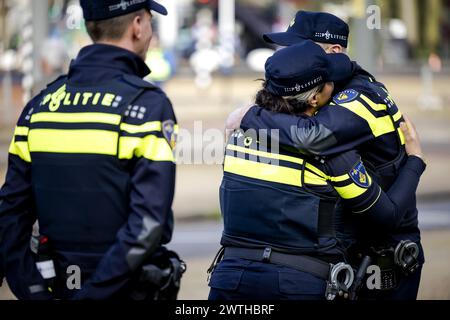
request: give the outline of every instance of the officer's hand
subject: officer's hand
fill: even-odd
[[[242,107],[237,109],[231,113],[227,119],[226,124],[226,137],[227,141],[228,139],[229,134],[233,132],[235,130],[239,129],[240,127],[241,122],[245,115],[248,111],[253,105],[247,105],[249,106]]]
[[[405,115],[403,115],[405,122],[401,122],[400,126],[405,138],[406,147],[406,151],[409,156],[416,156],[422,158],[424,157],[421,146],[420,138],[414,125],[409,118]]]

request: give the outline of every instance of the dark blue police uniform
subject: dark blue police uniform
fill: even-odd
[[[141,58],[132,52],[112,45],[96,44],[84,47],[70,66],[68,74],[59,78],[29,102],[19,118],[9,152],[9,163],[5,182],[0,192],[0,213],[2,262],[10,288],[19,299],[99,299],[125,297],[133,288],[135,278],[144,263],[165,252],[163,245],[171,240],[173,228],[172,204],[175,180],[175,166],[173,152],[177,129],[176,119],[170,101],[160,89],[141,79],[151,72]],[[48,238],[58,279],[53,287],[49,288],[36,267],[36,258],[30,250],[31,229],[37,218],[39,223],[40,233]],[[126,9],[116,10],[110,6],[118,1],[87,1],[82,3],[86,19],[103,19],[145,8],[166,13],[164,8],[152,1],[130,4]],[[81,269],[82,290],[71,290],[66,285],[68,267],[75,265]]]
[[[305,155],[287,145],[274,146],[253,128],[246,127],[246,131],[239,130],[232,134],[227,146],[224,164],[224,175],[220,190],[221,211],[224,219],[224,228],[221,243],[224,248],[222,260],[212,270],[209,298],[213,300],[260,299],[324,299],[330,265],[346,261],[348,248],[355,244],[354,225],[351,220],[364,219],[375,225],[377,229],[388,232],[396,227],[414,196],[420,176],[425,168],[423,161],[416,157],[409,157],[390,190],[386,194],[367,171],[358,151],[351,150],[329,158],[324,162]],[[266,62],[266,90],[278,96],[295,95],[337,78],[335,74],[343,70],[342,63],[352,64],[344,55],[326,55],[322,49],[313,43],[309,42],[280,50]],[[302,55],[305,64],[294,64],[289,60]],[[246,117],[251,121],[259,116],[251,112]],[[343,205],[351,210],[346,217],[343,213]]]
[[[356,148],[360,152],[366,166],[383,190],[388,191],[407,159],[404,147],[404,138],[399,128],[403,119],[400,111],[384,85],[376,80],[372,75],[353,62],[352,71],[347,80],[336,83],[336,95],[328,106],[323,107],[313,118],[303,119],[288,115],[272,113],[257,106],[253,107],[243,119],[241,127],[259,129],[279,129],[279,142],[300,149],[310,154],[326,157]],[[266,40],[282,45],[289,45],[309,39],[323,43],[340,44],[346,48],[348,36],[348,26],[341,20],[329,14],[300,11],[286,32],[265,35]],[[415,242],[419,248],[418,262],[421,266],[424,262],[423,250],[420,241],[420,231],[418,227],[418,216],[415,197],[406,209],[403,219],[394,230],[387,234],[376,229],[364,228],[358,239],[362,247],[395,247],[400,241],[407,240]],[[413,275],[407,277],[399,273],[397,289],[384,292],[374,291],[369,292],[369,297],[393,299],[414,299],[417,295],[420,279],[421,267]],[[300,59],[298,63],[303,63]]]

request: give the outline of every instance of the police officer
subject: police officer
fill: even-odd
[[[332,293],[327,288],[336,281],[335,268],[342,268],[352,274],[350,267],[340,264],[346,260],[348,246],[352,245],[352,229],[342,212],[342,203],[361,218],[371,223],[379,231],[394,229],[407,210],[409,203],[413,200],[420,176],[425,168],[424,162],[417,156],[410,156],[396,178],[391,189],[386,194],[366,170],[358,151],[351,150],[329,158],[324,162],[304,155],[285,145],[277,147],[264,139],[264,134],[249,130],[245,132],[238,130],[232,134],[227,145],[224,166],[224,175],[220,191],[221,210],[224,218],[224,230],[221,243],[225,248],[219,253],[218,264],[212,266],[210,299],[325,299],[325,293]],[[321,107],[327,104],[333,91],[333,81],[339,81],[346,77],[351,64],[347,56],[340,54],[328,55],[317,45],[310,41],[277,51],[266,63],[266,77],[264,88],[257,94],[256,103],[265,110],[298,115],[302,120],[311,117]],[[422,154],[417,140],[409,139],[408,154]],[[259,116],[250,112],[246,117],[250,120]],[[403,130],[409,137],[411,133],[403,126]],[[303,63],[295,63],[300,55]]]
[[[6,277],[12,291],[20,299],[99,299],[131,297],[135,294],[144,295],[134,289],[142,287],[142,281],[149,280],[144,271],[153,264],[162,271],[169,270],[176,264],[176,254],[168,252],[163,246],[171,240],[173,225],[172,204],[175,180],[175,167],[173,153],[177,129],[176,120],[170,101],[162,91],[142,79],[151,72],[144,62],[152,35],[152,11],[166,16],[167,12],[163,6],[152,0],[132,1],[109,0],[95,1],[81,0],[87,30],[94,43],[83,48],[70,66],[68,74],[60,77],[29,102],[20,116],[9,151],[9,164],[5,182],[0,193],[0,224],[3,231],[1,246]],[[37,218],[41,233],[37,256],[33,255],[29,245],[32,227]],[[159,277],[155,283],[149,282],[144,285],[155,296],[165,280]],[[77,288],[76,282],[77,270],[81,276],[81,288]]]
[[[389,189],[407,157],[404,148],[404,137],[399,127],[402,120],[402,115],[385,86],[354,62],[349,79],[336,84],[335,95],[331,103],[322,109],[314,118],[304,120],[293,116],[271,113],[256,106],[251,108],[242,122],[241,128],[270,129],[280,129],[280,142],[319,156],[328,156],[355,148],[360,151],[366,165],[385,192]],[[387,282],[383,286],[383,291],[374,290],[366,293],[369,298],[384,299],[416,299],[420,282],[421,268],[424,262],[423,250],[420,241],[416,204],[415,198],[404,218],[391,234],[381,234],[376,230],[365,232],[359,239],[362,248],[355,248],[355,256],[369,253],[374,256],[374,262],[383,261],[385,265]],[[345,22],[331,14],[299,11],[286,32],[268,34],[264,35],[266,41],[283,46],[287,46],[310,39],[316,42],[328,53],[338,53],[345,52],[348,44],[349,28]],[[409,259],[413,266],[408,270],[397,267],[394,252],[405,252],[402,244],[408,244],[414,253]],[[303,63],[302,58],[298,57],[297,63]]]

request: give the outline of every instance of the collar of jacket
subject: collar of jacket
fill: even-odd
[[[356,85],[361,86],[361,81],[366,81],[369,77],[376,81],[376,78],[371,74],[362,68],[357,62],[353,61],[352,62],[352,71],[348,79],[340,82],[335,82],[335,87],[333,95],[335,95],[346,89]]]
[[[92,44],[81,49],[76,59],[71,62],[68,75],[69,79],[74,82],[91,83],[95,83],[106,78],[114,78],[124,74],[131,74],[143,78],[150,74],[150,70],[143,60],[136,54],[130,51],[117,46],[104,44]]]
[[[361,75],[364,76],[372,78],[374,81],[376,80],[374,76],[370,73],[361,67],[357,62],[353,61],[352,62],[353,77]]]

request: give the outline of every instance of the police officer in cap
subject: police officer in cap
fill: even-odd
[[[173,228],[173,214],[171,209],[175,182],[175,166],[173,154],[177,130],[176,119],[170,101],[162,91],[142,79],[151,72],[144,62],[152,35],[153,12],[166,15],[166,9],[155,1],[147,0],[122,1],[118,0],[81,0],[87,30],[94,43],[83,48],[76,59],[72,61],[68,74],[60,77],[30,101],[20,116],[9,151],[9,164],[5,182],[0,192],[0,223],[2,230],[1,247],[6,278],[13,293],[20,299],[44,299],[175,298],[183,265],[175,254],[164,247],[171,239]],[[37,219],[41,236],[37,240],[37,254],[33,254],[30,248],[31,228]],[[158,291],[164,286],[173,288],[170,293]]]
[[[404,146],[404,137],[399,127],[403,119],[402,114],[384,85],[353,61],[352,71],[347,79],[336,84],[333,100],[312,118],[302,119],[294,116],[273,113],[256,106],[251,107],[242,121],[241,128],[268,129],[280,129],[280,142],[291,146],[313,155],[325,157],[358,148],[367,167],[384,191],[389,190],[407,158]],[[362,297],[381,299],[416,299],[418,291],[422,266],[424,262],[424,255],[420,240],[420,231],[418,227],[418,214],[414,198],[402,221],[390,233],[382,233],[379,229],[359,235],[359,246],[355,248],[354,256],[368,255],[372,257],[373,263],[380,265],[383,275],[382,290],[372,290],[362,294]],[[299,11],[286,32],[264,34],[264,40],[283,46],[289,46],[312,39],[328,53],[345,53],[348,44],[349,28],[347,24],[336,16],[327,13]],[[298,56],[298,63],[303,64],[302,56]],[[235,118],[231,123],[236,127],[238,122]],[[243,115],[248,110],[242,109],[239,113]]]

